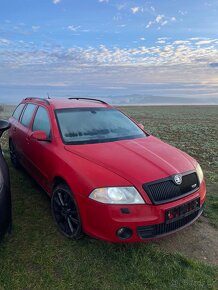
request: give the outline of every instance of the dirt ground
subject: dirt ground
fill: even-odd
[[[203,261],[209,264],[218,265],[218,229],[211,225],[206,217],[201,216],[195,223],[184,229],[170,236],[161,239],[154,242],[163,250],[170,252],[178,252],[191,259]],[[217,194],[217,184],[207,184],[207,193]]]
[[[210,225],[206,217],[201,216],[197,222],[183,230],[182,230],[175,234],[161,239],[155,242],[161,249],[170,252],[178,252],[191,259],[203,261],[210,264],[218,265],[218,230],[211,225]]]

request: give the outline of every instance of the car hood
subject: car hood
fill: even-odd
[[[174,174],[194,170],[196,161],[190,156],[174,147],[169,145],[158,139],[152,136],[147,136],[149,137],[130,140],[123,140],[119,141],[96,144],[72,145],[65,145],[66,150],[101,166],[119,175],[132,183],[137,182],[144,183],[167,177]]]

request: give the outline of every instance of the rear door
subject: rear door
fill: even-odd
[[[22,103],[18,105],[13,113],[12,117],[10,117],[9,121],[11,125],[10,129],[9,130],[9,136],[11,140],[12,140],[15,145],[17,141],[17,136],[18,136],[17,132],[17,128],[21,114],[25,106],[25,103]]]
[[[49,191],[49,172],[51,172],[53,164],[53,148],[54,146],[52,140],[52,131],[49,113],[47,109],[43,106],[39,106],[36,113],[30,130],[28,133],[29,145],[27,153],[29,161],[31,164],[31,174],[46,191]],[[31,133],[35,131],[44,131],[47,136],[47,141],[39,141],[31,138]]]
[[[27,154],[29,145],[28,135],[30,128],[29,130],[34,115],[37,105],[29,103],[24,109],[20,118],[20,122],[17,122],[16,129],[16,137],[14,141],[16,148],[16,150],[19,155],[21,164],[28,170],[29,166],[28,158]]]

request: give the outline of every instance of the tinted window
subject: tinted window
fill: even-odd
[[[22,111],[25,104],[21,104],[18,106],[17,107],[14,112],[13,115],[14,118],[18,120]]]
[[[113,141],[138,138],[146,136],[144,132],[135,125],[131,120],[118,110],[105,108],[77,108],[75,109],[64,109],[56,110],[56,114],[62,138],[65,143],[74,144],[78,144],[97,143]]]
[[[42,131],[46,132],[48,138],[52,137],[51,136],[51,132],[49,119],[48,114],[45,108],[41,107],[39,107],[36,114],[33,125],[33,131]]]
[[[30,122],[32,118],[34,111],[36,107],[36,105],[32,104],[28,104],[26,107],[22,116],[21,122],[24,126],[29,127]]]

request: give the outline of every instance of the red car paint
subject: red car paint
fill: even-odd
[[[201,208],[205,200],[206,190],[204,179],[198,189],[192,193],[175,200],[160,204],[154,204],[141,185],[163,179],[176,174],[191,172],[196,170],[197,162],[187,154],[173,147],[150,135],[140,138],[93,144],[71,145],[64,144],[61,138],[55,114],[55,109],[72,108],[112,108],[112,106],[99,102],[88,100],[50,99],[46,102],[42,100],[29,98],[22,101],[23,104],[29,103],[36,104],[28,129],[12,116],[10,120],[11,126],[8,138],[13,141],[19,154],[20,162],[45,191],[51,196],[54,185],[59,180],[63,180],[70,188],[73,193],[79,208],[83,231],[89,235],[104,240],[115,242],[132,242],[143,241],[138,232],[139,227],[153,226],[160,224],[164,226],[166,222],[166,210],[188,203],[196,198],[200,198]],[[133,204],[129,205],[117,204],[104,204],[89,198],[90,193],[98,187],[134,186],[143,198],[146,204]],[[49,116],[52,138],[51,142],[37,141],[31,138],[33,121],[39,105],[45,108]],[[129,227],[132,231],[132,236],[127,239],[121,239],[116,232],[123,227]],[[160,234],[160,236],[169,234],[193,222],[201,212],[187,223],[167,232]],[[160,237],[157,233],[154,238]]]

